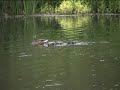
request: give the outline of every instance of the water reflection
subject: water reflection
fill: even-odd
[[[0,84],[2,85],[0,88],[2,90],[37,90],[35,89],[42,90],[119,90],[120,86],[120,78],[119,80],[120,72],[120,60],[119,62],[120,56],[120,50],[119,52],[120,46],[120,36],[119,38],[120,32],[120,16],[92,16],[70,17],[54,17],[31,17],[13,18],[9,18],[6,20],[0,19],[1,24],[0,25],[1,30],[0,31],[0,61],[1,59],[0,68]],[[66,41],[70,41],[91,42],[96,42],[96,44],[94,45],[70,46],[68,47],[50,47],[48,48],[39,46],[37,47],[32,46],[31,43],[34,37],[47,39],[51,41],[55,40]]]

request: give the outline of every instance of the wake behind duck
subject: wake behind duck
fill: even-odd
[[[45,39],[35,39],[34,41],[33,39],[32,45],[35,46],[41,45],[47,47],[54,46],[58,47],[59,46],[78,46],[91,45],[95,44],[97,42],[87,42],[73,41],[49,41]]]

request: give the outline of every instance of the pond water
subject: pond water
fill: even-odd
[[[9,18],[5,19],[0,17],[0,76],[0,90],[120,90],[120,16],[112,16],[107,16],[52,16],[30,17],[21,17]],[[87,45],[54,47],[34,46],[31,45],[33,38],[38,38],[47,39],[50,41],[68,41],[91,42],[96,42],[92,45]]]

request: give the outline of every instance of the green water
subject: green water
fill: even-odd
[[[9,18],[5,19],[0,17],[0,76],[0,90],[120,90],[120,16],[78,16],[80,17],[74,16],[55,16],[57,17],[51,16],[52,17],[45,16],[47,17],[23,17]],[[34,37],[47,39],[50,41],[57,41],[55,40],[64,41],[72,41],[93,42],[97,42],[92,45],[74,46],[52,47],[36,46],[32,46],[31,43]]]

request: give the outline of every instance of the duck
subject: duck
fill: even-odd
[[[43,39],[33,39],[32,44],[32,45],[36,46],[34,45],[43,45],[49,42],[47,41],[49,40]]]

